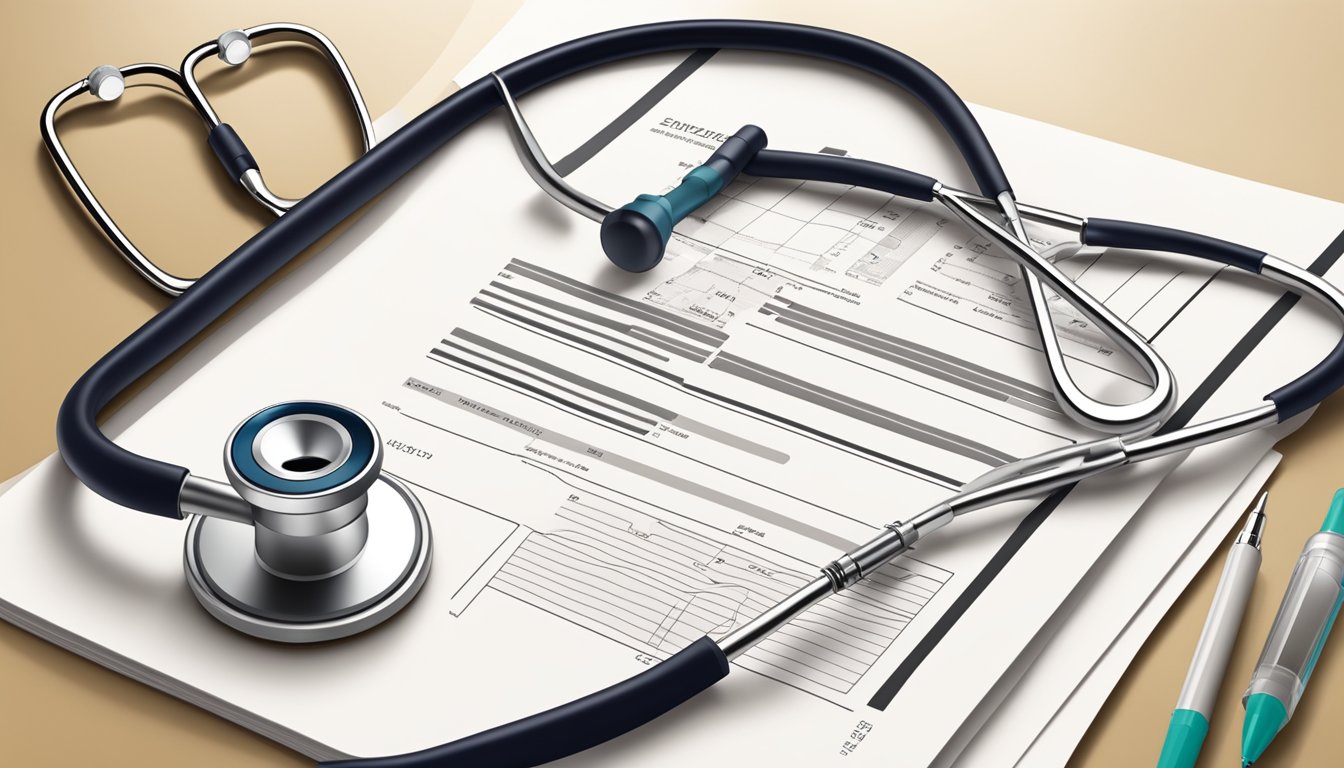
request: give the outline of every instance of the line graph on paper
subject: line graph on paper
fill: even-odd
[[[725,545],[686,528],[588,493],[575,493],[557,512],[553,530],[531,532],[490,580],[489,587],[640,651],[663,659],[705,634],[717,638],[752,618],[811,579],[815,571],[802,563],[782,563],[784,556],[761,557],[752,545]],[[847,693],[953,574],[915,559],[889,565],[847,592],[828,598],[739,658],[737,664],[820,696]]]

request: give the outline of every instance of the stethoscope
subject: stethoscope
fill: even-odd
[[[120,67],[105,64],[94,68],[87,77],[68,86],[51,98],[42,112],[40,128],[44,142],[68,185],[98,226],[127,261],[149,283],[172,297],[180,296],[195,280],[174,275],[141,252],[98,200],[68,154],[55,128],[55,119],[61,108],[85,93],[103,102],[117,102],[129,86],[152,82],[184,95],[209,129],[208,142],[223,167],[260,205],[279,216],[299,202],[274,193],[263,177],[253,156],[235,130],[221,119],[202,89],[195,72],[202,61],[213,54],[228,67],[240,67],[252,57],[254,43],[299,42],[311,46],[327,59],[338,76],[353,109],[366,153],[376,142],[372,120],[354,77],[335,45],[324,35],[313,28],[290,23],[274,23],[223,32],[220,36],[189,51],[177,68],[155,63],[141,63]]]
[[[381,471],[381,443],[373,423],[349,409],[329,403],[289,402],[264,408],[243,421],[225,443],[226,484],[194,475],[182,467],[131,453],[102,435],[95,418],[110,400],[197,334],[291,259],[467,127],[504,105],[521,158],[538,185],[561,203],[600,223],[601,245],[617,267],[637,271],[655,268],[676,225],[740,174],[835,182],[940,204],[1021,263],[1061,407],[1081,423],[1111,434],[1001,466],[966,485],[951,498],[900,521],[825,566],[812,581],[762,614],[717,639],[706,636],[636,677],[560,707],[450,743],[407,755],[330,763],[344,766],[533,765],[564,757],[625,733],[683,703],[728,674],[729,662],[823,598],[853,585],[959,515],[1011,500],[1035,497],[1117,468],[1205,445],[1281,422],[1315,405],[1344,384],[1344,338],[1319,365],[1246,411],[1169,431],[1158,431],[1176,402],[1171,372],[1141,337],[1061,273],[1026,237],[1024,218],[1075,232],[1083,245],[1185,254],[1251,272],[1283,288],[1322,302],[1344,321],[1344,294],[1318,276],[1259,250],[1179,230],[1108,219],[1086,219],[1017,203],[993,150],[968,109],[942,80],[913,59],[872,41],[823,29],[755,21],[686,21],[637,26],[580,38],[527,57],[465,87],[396,132],[302,201],[272,207],[286,214],[256,235],[92,367],[72,388],[60,410],[56,432],[63,460],[83,483],[115,504],[189,522],[184,555],[189,586],[209,613],[238,630],[275,641],[304,642],[349,636],[382,622],[410,602],[428,575],[431,534],[425,512],[409,488]],[[764,130],[746,125],[665,195],[644,195],[614,210],[570,187],[548,163],[513,97],[591,67],[649,53],[702,48],[734,48],[808,55],[857,67],[906,88],[930,110],[952,137],[973,173],[979,193],[958,190],[911,171],[853,158],[769,150]],[[1120,406],[1092,401],[1068,377],[1042,289],[1047,286],[1098,324],[1145,368],[1155,388],[1148,398]],[[93,198],[54,138],[54,109],[84,90],[104,95],[109,69],[101,68],[54,99],[44,116],[44,135],[55,159],[86,206]],[[258,199],[259,177],[242,141],[214,117],[210,140],[227,167]],[[235,36],[196,49],[225,57],[243,43]],[[112,239],[144,271],[116,229]],[[282,24],[237,31],[249,39]]]

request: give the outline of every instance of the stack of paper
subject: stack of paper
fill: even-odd
[[[1162,483],[1041,629],[938,754],[937,764],[990,765],[1014,764],[1051,765],[1063,763],[1144,639],[1222,540],[1277,463],[1279,455],[1266,449],[1284,432],[1276,429],[1272,439],[1253,439],[1196,454]],[[671,143],[638,136],[641,122],[652,135],[696,131],[693,118],[710,121],[701,104],[713,103],[714,129],[730,131],[741,121],[767,126],[774,146],[799,147],[788,139],[827,136],[825,151],[836,151],[838,130],[850,128],[843,117],[862,106],[866,124],[873,101],[892,97],[882,85],[868,90],[842,87],[843,96],[828,102],[809,89],[792,90],[801,78],[817,77],[793,67],[781,79],[791,83],[786,110],[769,123],[755,99],[737,112],[731,106],[734,82],[769,82],[768,68],[780,63],[754,57],[751,64],[731,58],[733,69],[707,85],[709,73],[684,74],[697,60],[691,56],[659,86],[668,92],[650,112],[666,116],[661,123],[624,114],[614,122],[627,152],[612,155],[627,168],[633,157],[677,154]],[[1192,279],[1194,270],[1153,270],[1158,265],[1137,263],[1110,276],[1110,283],[1092,273],[1089,288],[1116,309],[1131,309],[1129,321],[1152,338],[1167,331],[1175,312],[1186,309],[1179,282]],[[563,19],[532,3],[523,10],[503,35],[458,80],[468,83],[490,67],[574,35],[598,31],[598,27],[577,19]],[[850,243],[821,231],[833,209],[805,216],[810,222],[799,229],[768,215],[802,195],[798,194],[751,222],[750,227],[772,246],[787,239],[774,253],[792,256],[814,269],[833,272],[832,263],[850,255]],[[956,180],[961,176],[954,154],[929,146],[938,142],[865,124],[865,137],[882,142],[865,152],[851,141],[845,150],[900,163],[907,157],[919,158],[915,169]],[[1241,390],[1226,374],[1242,363],[1255,342],[1243,335],[1216,373],[1205,378],[1177,418],[1186,421],[1227,411],[1259,398],[1249,397],[1258,383]],[[730,249],[751,249],[736,237],[725,244],[720,226],[741,216],[742,200],[757,192],[756,186],[680,229],[690,239]],[[912,239],[927,236],[909,217],[892,233],[901,245],[894,255],[860,240],[866,258],[853,261],[847,275],[873,282],[874,273],[906,259]],[[608,180],[612,203],[642,189],[621,186],[622,173],[613,165],[606,174],[579,169],[570,180],[591,193]],[[1121,168],[1139,154],[1087,138],[1078,153],[1090,163],[1116,151],[1115,177],[1141,177],[1145,174]],[[1333,241],[1340,224],[1338,205],[1330,211],[1314,248],[1309,251],[1318,269],[1328,269],[1340,254],[1320,252]],[[1102,196],[1071,198],[1066,210],[1138,211],[1137,202]],[[618,19],[603,15],[603,26],[648,22],[667,18],[666,13],[626,7]],[[1032,142],[1039,151],[1063,150],[1054,132],[1043,132]],[[1177,187],[1184,190],[1230,183],[1225,177],[1204,173],[1203,178]],[[1172,221],[1174,207],[1161,200],[1145,220]],[[1212,208],[1181,211],[1181,216],[1225,215]],[[1168,161],[1159,161],[1167,173],[1195,171]],[[1111,191],[1140,197],[1149,193],[1134,187],[1116,188]],[[565,147],[576,145],[574,136],[556,142],[566,165]],[[1210,223],[1204,231],[1219,231],[1236,240],[1225,224]],[[691,80],[703,90],[669,82],[679,76]],[[1222,386],[1214,404],[1195,404]],[[1012,135],[989,130],[996,145]],[[1284,206],[1305,200],[1299,196],[1283,195]],[[1205,322],[1226,307],[1208,306]],[[695,9],[677,9],[677,17],[695,17]],[[1167,356],[1192,353],[1173,344]],[[1314,200],[1304,215],[1324,213]],[[1318,326],[1327,337],[1333,330],[1329,319]],[[929,293],[928,283],[920,279],[914,290]],[[574,154],[592,154],[592,140]],[[546,127],[555,134],[565,135],[559,123]],[[950,165],[939,166],[932,158],[952,159]],[[714,59],[724,63],[732,55],[720,53]],[[1303,213],[1286,214],[1290,220],[1299,221]],[[774,236],[772,227],[785,231],[785,237]],[[1229,296],[1229,305],[1241,306],[1238,298]],[[933,268],[948,269],[948,258]],[[825,245],[809,248],[809,238]]]
[[[503,124],[495,117],[470,130],[397,187],[330,247],[210,338],[123,411],[110,427],[123,445],[219,477],[219,445],[238,420],[268,403],[297,398],[341,401],[371,416],[386,440],[387,469],[415,487],[435,524],[435,566],[428,588],[402,616],[366,636],[306,649],[256,642],[223,628],[195,606],[180,576],[181,527],[112,507],[49,461],[0,499],[0,613],[66,646],[317,756],[390,754],[426,747],[555,705],[627,677],[705,633],[718,638],[796,587],[839,552],[1005,462],[1089,437],[1057,410],[1012,264],[938,210],[836,185],[741,179],[679,228],[663,264],[642,276],[619,273],[601,259],[596,228],[543,197],[514,159]],[[826,601],[739,659],[727,681],[656,724],[573,759],[579,765],[801,762],[823,765],[1060,764],[1149,629],[1212,550],[1273,466],[1275,430],[1120,470],[1070,490],[965,516],[849,593]],[[583,75],[522,100],[542,143],[574,185],[611,204],[669,187],[744,122],[764,126],[774,147],[844,153],[909,166],[961,187],[968,175],[946,141],[873,78],[783,57],[721,51],[661,55]],[[1194,260],[1081,251],[1060,266],[1152,340],[1182,383],[1181,424],[1253,406],[1291,370],[1306,370],[1334,344],[1336,329],[1305,304],[1268,327],[1261,319],[1279,297],[1256,282]],[[991,110],[975,109],[1024,200],[1052,208],[1178,225],[1258,246],[1308,266],[1344,226],[1344,207],[1248,183]],[[1063,305],[1056,311],[1075,376],[1093,391],[1124,400],[1143,392],[1141,373]],[[554,6],[528,6],[462,75],[470,80],[537,48],[598,29]],[[1041,227],[1030,234],[1044,245],[1066,237]]]

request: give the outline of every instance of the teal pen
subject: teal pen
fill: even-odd
[[[1309,538],[1295,567],[1287,590],[1243,700],[1246,711],[1242,736],[1242,764],[1247,767],[1258,759],[1292,715],[1306,686],[1344,599],[1344,488],[1337,491],[1320,531]]]
[[[1209,728],[1209,722],[1223,677],[1261,561],[1261,540],[1264,528],[1267,494],[1262,494],[1254,508],[1248,514],[1244,525],[1231,547],[1183,686],[1174,709],[1158,761],[1158,768],[1193,768]]]

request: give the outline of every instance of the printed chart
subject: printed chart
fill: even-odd
[[[557,512],[555,529],[531,532],[489,583],[490,587],[640,651],[663,659],[702,636],[719,637],[752,618],[813,578],[817,570],[775,554],[770,559],[754,553],[754,547],[725,545],[681,527],[591,494],[575,494]],[[820,603],[740,658],[741,665],[821,696],[847,693],[949,578],[951,573],[911,558],[901,558],[848,591]]]

